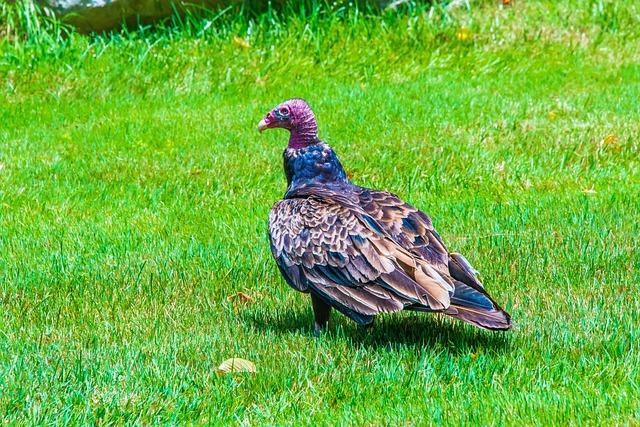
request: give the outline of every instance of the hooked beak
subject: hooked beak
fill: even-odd
[[[275,118],[272,114],[272,112],[269,112],[264,119],[261,120],[258,125],[258,130],[261,134],[265,129],[268,129],[270,124],[275,120]]]
[[[258,127],[258,131],[261,133],[266,129],[268,128],[268,121],[267,123],[266,119],[263,119],[259,122]]]

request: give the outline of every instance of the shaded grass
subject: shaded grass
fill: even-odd
[[[185,26],[86,39],[72,33],[63,44],[2,41],[0,65],[0,303],[0,411],[4,424],[110,424],[387,425],[464,424],[590,425],[638,423],[639,253],[638,74],[638,9],[634,5],[581,1],[559,4],[531,1],[500,11],[491,2],[464,9],[418,6],[392,14],[356,14],[351,10],[305,15],[220,18],[201,33]],[[286,189],[280,158],[287,136],[274,130],[257,136],[256,122],[277,103],[291,96],[305,97],[316,111],[322,138],[333,145],[356,183],[390,190],[429,213],[450,249],[464,253],[480,271],[488,288],[513,316],[517,328],[510,334],[491,334],[436,316],[402,314],[379,317],[373,329],[363,330],[334,314],[331,333],[313,339],[311,307],[306,297],[287,288],[271,260],[266,235],[267,211]],[[257,376],[218,376],[215,369],[226,357],[247,357],[258,365]],[[236,307],[227,297],[242,290],[257,299],[246,307]],[[471,40],[458,40],[460,26],[472,28]],[[207,18],[188,25],[207,27]],[[241,37],[250,47],[234,42],[233,35]]]

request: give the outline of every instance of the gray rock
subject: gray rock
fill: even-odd
[[[38,4],[51,10],[65,22],[75,26],[79,32],[87,34],[94,32],[98,33],[121,28],[123,23],[130,28],[135,28],[138,24],[145,25],[158,22],[171,16],[176,10],[182,14],[189,9],[199,9],[204,8],[216,11],[229,6],[237,8],[241,6],[257,12],[266,11],[270,3],[272,7],[279,8],[288,1],[293,2],[298,0],[33,0]],[[349,4],[357,3],[364,4],[370,3],[384,7],[391,4],[396,6],[407,2],[409,0],[338,0],[338,3]]]
[[[35,0],[39,5],[50,9],[65,22],[75,26],[81,33],[101,32],[119,28],[124,24],[130,27],[135,27],[138,23],[144,25],[162,20],[172,15],[176,9],[181,13],[190,8],[204,8],[218,10],[228,6],[238,6],[247,1],[237,0]],[[250,1],[251,5],[259,7],[268,5],[266,1]],[[280,5],[283,0],[274,0],[271,4]]]

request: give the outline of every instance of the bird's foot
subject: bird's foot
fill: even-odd
[[[315,322],[314,333],[315,336],[318,337],[324,332],[327,330],[328,322],[321,324],[317,322]]]

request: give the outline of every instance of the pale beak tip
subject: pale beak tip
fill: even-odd
[[[268,128],[266,121],[264,119],[260,121],[258,125],[258,129],[259,133],[261,133],[266,129]]]

